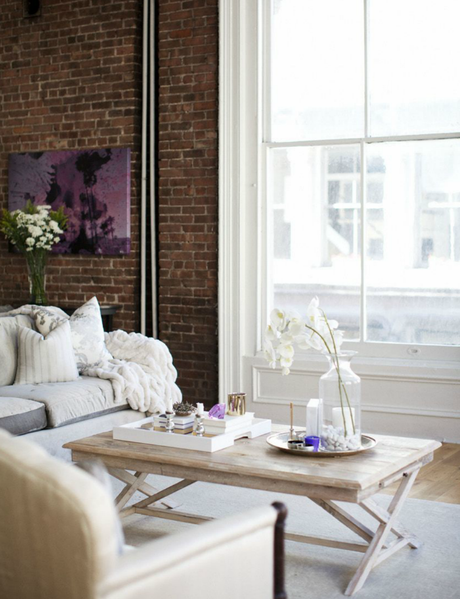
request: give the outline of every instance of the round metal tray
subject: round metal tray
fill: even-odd
[[[292,448],[288,446],[288,441],[290,436],[290,432],[282,432],[284,433],[271,434],[266,441],[270,446],[290,454],[312,458],[318,458],[343,457],[364,452],[376,446],[377,442],[375,439],[367,435],[361,435],[361,447],[358,449],[343,451],[329,451],[321,449],[317,452],[308,451],[308,450]]]

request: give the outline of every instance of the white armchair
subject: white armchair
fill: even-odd
[[[54,458],[26,439],[11,436],[0,429],[0,597],[7,599],[236,599],[242,598],[261,599],[285,599],[283,531],[286,512],[282,504],[260,508],[153,541],[138,549],[122,553],[117,543],[117,515],[112,500],[101,483],[84,471]]]

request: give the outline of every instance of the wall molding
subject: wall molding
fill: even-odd
[[[434,407],[421,407],[396,404],[387,405],[376,403],[362,402],[362,408],[363,412],[379,413],[400,415],[449,419],[460,419],[460,401],[458,410],[445,409]],[[281,373],[277,370],[272,369],[267,365],[251,364],[252,392],[252,403],[260,405],[284,406],[292,402],[296,406],[305,406],[306,402],[305,398],[292,396],[287,398],[274,395],[264,395],[261,389],[261,377],[266,374]],[[387,375],[368,373],[360,375],[362,380],[376,381],[390,387],[392,383],[402,383],[424,385],[428,383],[439,385],[454,386],[458,387],[460,392],[460,377],[447,376],[439,373],[430,376],[426,375],[422,379],[409,375]],[[291,373],[297,376],[316,379],[325,372],[324,368],[292,368]]]
[[[395,366],[390,373],[390,367],[376,364],[368,368],[367,372],[358,367],[352,369],[363,380],[371,380],[383,382],[426,383],[431,383],[453,385],[459,385],[459,398],[460,396],[460,373],[458,369],[450,368],[421,368],[420,372],[414,373],[413,369],[409,372],[395,372],[396,368]],[[303,376],[320,376],[326,372],[324,362],[314,366],[311,365],[302,367],[296,366],[290,368],[291,374]],[[251,366],[253,373],[278,373],[281,377],[281,368],[273,369],[264,364],[252,363]],[[250,363],[257,359],[246,358]]]

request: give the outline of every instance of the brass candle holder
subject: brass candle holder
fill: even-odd
[[[236,416],[240,416],[246,413],[246,393],[230,393],[227,397],[227,415]]]

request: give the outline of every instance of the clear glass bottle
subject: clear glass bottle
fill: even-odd
[[[353,351],[342,351],[336,356],[332,354],[325,354],[329,361],[329,370],[320,378],[319,387],[320,397],[323,401],[323,415],[322,446],[324,450],[333,451],[349,451],[361,448],[361,379],[351,370],[351,360],[357,353]]]

